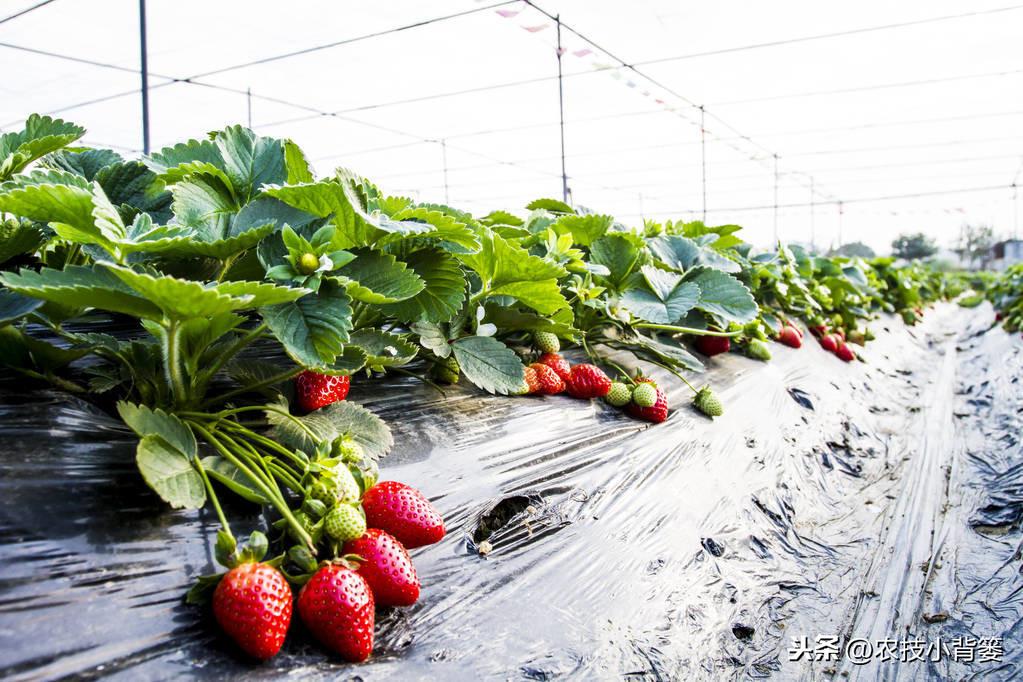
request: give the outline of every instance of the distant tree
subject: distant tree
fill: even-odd
[[[867,258],[873,258],[877,255],[872,248],[861,242],[860,241],[843,244],[836,249],[832,249],[832,254],[841,256]]]
[[[928,258],[938,252],[938,248],[934,240],[923,233],[914,233],[912,234],[900,234],[892,243],[893,255],[904,260],[916,260]]]
[[[991,256],[991,249],[994,243],[994,233],[992,227],[988,225],[975,225],[964,224],[961,228],[959,238],[955,250],[962,260],[970,262],[971,267],[975,267],[979,261],[982,268],[986,266]]]

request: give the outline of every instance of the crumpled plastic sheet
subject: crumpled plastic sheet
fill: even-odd
[[[1021,342],[992,327],[992,310],[939,305],[914,329],[890,318],[873,323],[879,338],[862,351],[866,363],[843,364],[808,338],[801,351],[772,344],[775,360],[765,365],[734,354],[708,360],[709,372],[694,378],[712,384],[726,407],[725,417],[712,421],[691,409],[691,391],[673,377],[657,374],[675,411],[662,426],[638,422],[603,404],[564,397],[491,397],[461,386],[442,394],[409,378],[355,382],[350,397],[389,421],[397,444],[382,464],[384,477],[409,482],[426,492],[445,517],[449,534],[441,543],[412,552],[424,590],[413,608],[379,610],[375,654],[358,667],[337,661],[310,641],[296,619],[282,654],[261,665],[246,660],[219,634],[209,615],[182,600],[194,577],[213,572],[213,513],[170,511],[146,488],[134,465],[134,441],[114,416],[81,400],[6,376],[0,384],[0,676],[7,680],[110,676],[116,679],[233,678],[491,679],[816,680],[844,674],[850,679],[1015,679],[1021,668],[1023,470],[1020,395]],[[1004,638],[1004,662],[871,662],[789,660],[794,638],[950,638],[963,635]],[[237,534],[266,523],[257,508],[240,501],[229,505]],[[485,558],[475,550],[485,538],[494,548]]]

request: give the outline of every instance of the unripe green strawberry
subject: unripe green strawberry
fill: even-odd
[[[751,339],[756,339],[762,341],[767,341],[767,336],[759,320],[754,320],[754,321],[746,324],[743,328],[743,334]]]
[[[348,504],[340,504],[329,512],[325,518],[324,527],[327,534],[334,539],[343,542],[360,538],[366,532],[366,523],[365,519],[358,509]]]
[[[305,275],[311,275],[316,272],[320,265],[319,259],[315,254],[307,252],[301,255],[298,262],[298,270]]]
[[[444,384],[454,384],[458,382],[460,375],[460,367],[454,355],[447,358],[441,359],[433,365],[430,371],[430,376],[434,381]]]
[[[759,340],[753,339],[747,344],[747,354],[752,358],[766,362],[771,360],[771,354],[766,344]]]
[[[610,392],[604,397],[608,403],[616,407],[621,407],[629,403],[632,398],[632,391],[627,384],[620,382],[612,382]],[[656,396],[656,389],[654,389],[655,394]]]
[[[723,413],[723,407],[720,401],[712,392],[709,387],[704,387],[698,391],[694,399],[694,405],[703,413],[708,416],[713,417],[721,416]]]
[[[346,434],[333,441],[332,456],[340,459],[345,462],[360,462],[363,458],[363,451],[361,445],[353,438],[350,435]]]
[[[560,350],[560,342],[557,336],[550,332],[539,331],[534,333],[533,338],[535,347],[543,353],[558,353]]]
[[[648,383],[639,383],[633,390],[631,398],[632,402],[641,407],[651,407],[657,402],[657,389],[652,385]]]
[[[352,504],[358,502],[361,496],[361,491],[358,483],[347,466],[338,466],[333,472],[335,477],[337,494],[338,499],[341,503]]]
[[[318,500],[329,507],[334,505],[337,501],[337,496],[335,488],[329,481],[322,479],[318,479],[308,490],[308,496],[313,499]]]

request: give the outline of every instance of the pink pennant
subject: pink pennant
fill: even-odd
[[[573,51],[573,55],[577,57],[582,57],[591,54],[593,54],[591,50],[587,48],[582,49]]]
[[[522,10],[499,9],[495,12],[504,18],[511,18],[517,16]]]
[[[558,56],[562,56],[567,52],[566,48],[557,48],[556,52]]]
[[[522,28],[527,31],[531,33],[536,33],[545,29],[549,27],[549,24],[545,24],[534,26],[523,26]]]

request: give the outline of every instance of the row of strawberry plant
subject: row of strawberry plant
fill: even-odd
[[[419,579],[406,550],[443,538],[443,520],[422,494],[407,485],[379,480],[379,460],[393,444],[385,422],[346,398],[353,377],[409,372],[436,386],[465,380],[494,395],[568,393],[580,399],[602,398],[638,418],[659,422],[670,414],[664,392],[638,369],[647,364],[664,368],[692,387],[694,408],[713,418],[725,410],[710,388],[689,383],[709,357],[736,348],[759,360],[770,360],[769,339],[800,346],[802,321],[843,361],[856,358],[850,345],[870,340],[868,322],[880,312],[897,312],[912,324],[928,302],[955,294],[945,278],[923,267],[815,255],[792,245],[759,251],[738,237],[739,226],[649,222],[635,230],[609,217],[549,199],[533,201],[520,212],[496,211],[478,218],[452,207],[384,194],[368,180],[342,169],[317,179],[297,145],[235,126],[133,160],[110,151],[74,146],[85,130],[65,121],[32,115],[22,131],[0,136],[0,365],[112,406],[139,437],[136,460],[144,481],[174,508],[197,509],[210,504],[221,521],[216,557],[229,571],[200,579],[191,599],[211,596],[218,620],[243,649],[262,659],[279,651],[292,614],[291,585],[303,585],[297,601],[300,616],[326,646],[349,660],[363,660],[372,650],[374,605],[408,605],[419,596]],[[276,511],[270,539],[258,532],[240,547],[217,498],[225,491]],[[129,333],[96,332],[96,322],[112,321]]]

